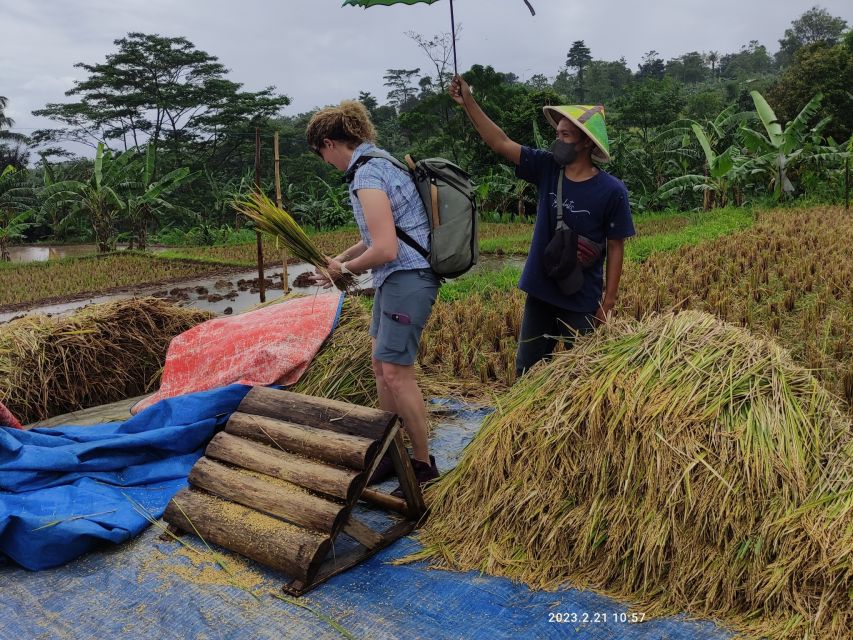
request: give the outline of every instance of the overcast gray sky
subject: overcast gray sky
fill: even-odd
[[[101,62],[115,47],[111,42],[132,30],[187,38],[198,47],[215,56],[231,71],[230,77],[252,91],[273,84],[293,102],[283,113],[294,114],[370,91],[385,102],[382,76],[387,68],[430,68],[425,54],[404,34],[410,29],[429,36],[450,30],[449,1],[365,9],[341,6],[339,0],[0,0],[0,94],[10,98],[7,114],[16,120],[15,130],[25,133],[51,124],[29,113],[49,102],[65,102],[64,92],[84,74],[72,64]],[[596,59],[614,60],[624,56],[634,71],[645,52],[654,49],[666,60],[690,51],[735,52],[754,38],[774,53],[787,26],[815,3],[791,0],[606,0],[530,0],[538,14],[532,18],[522,0],[455,0],[456,21],[463,26],[458,48],[460,71],[479,63],[526,78],[539,72],[553,78],[564,63],[571,42],[583,39]],[[853,4],[848,0],[824,0],[818,5],[853,24]]]

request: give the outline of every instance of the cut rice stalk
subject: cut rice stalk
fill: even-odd
[[[341,290],[350,290],[356,285],[355,278],[349,274],[342,274],[333,278],[327,268],[328,259],[317,247],[291,215],[279,207],[260,191],[254,190],[245,198],[234,203],[236,210],[250,218],[259,230],[279,241],[299,259],[312,265],[323,275],[333,281],[336,287]]]

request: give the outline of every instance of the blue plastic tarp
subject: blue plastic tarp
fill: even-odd
[[[145,514],[159,518],[172,496],[185,485],[188,473],[218,428],[224,424],[250,388],[244,385],[233,385],[214,390],[187,395],[162,401],[125,422],[90,426],[67,426],[26,431],[0,427],[0,552],[31,571],[60,566],[104,542],[123,543],[141,532],[150,524]]]
[[[417,541],[405,537],[367,561],[334,577],[297,601],[311,610],[277,598],[286,577],[245,559],[244,563],[257,577],[247,582],[254,596],[228,581],[198,537],[186,536],[181,540],[208,557],[203,561],[183,545],[158,539],[159,529],[152,527],[127,544],[85,555],[60,568],[31,573],[14,565],[0,567],[0,640],[137,638],[229,640],[256,639],[382,639],[477,640],[565,638],[588,640],[725,640],[732,635],[708,621],[690,621],[678,616],[632,624],[628,607],[596,593],[567,588],[549,592],[529,590],[525,585],[473,572],[436,571],[423,562],[395,566],[390,563],[420,549]],[[484,413],[449,404],[456,411],[435,427],[430,444],[441,471],[454,466],[462,450],[478,429]],[[236,561],[232,554],[218,550],[233,571]],[[358,516],[369,523],[372,515],[362,512]],[[345,632],[336,630],[327,619],[334,620]]]

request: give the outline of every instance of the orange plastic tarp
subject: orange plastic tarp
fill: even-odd
[[[336,325],[344,294],[334,293],[297,298],[236,316],[214,318],[175,337],[170,344],[159,391],[136,404],[132,413],[137,413],[163,399],[235,383],[255,385],[292,385],[299,379]]]
[[[23,428],[19,421],[14,416],[8,408],[0,401],[0,426],[7,426],[18,429],[22,429]]]

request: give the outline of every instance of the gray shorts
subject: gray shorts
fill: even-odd
[[[372,319],[369,333],[376,341],[373,357],[379,361],[402,365],[412,365],[416,361],[421,334],[431,312],[440,284],[438,277],[429,269],[395,271],[389,275],[375,293]]]

